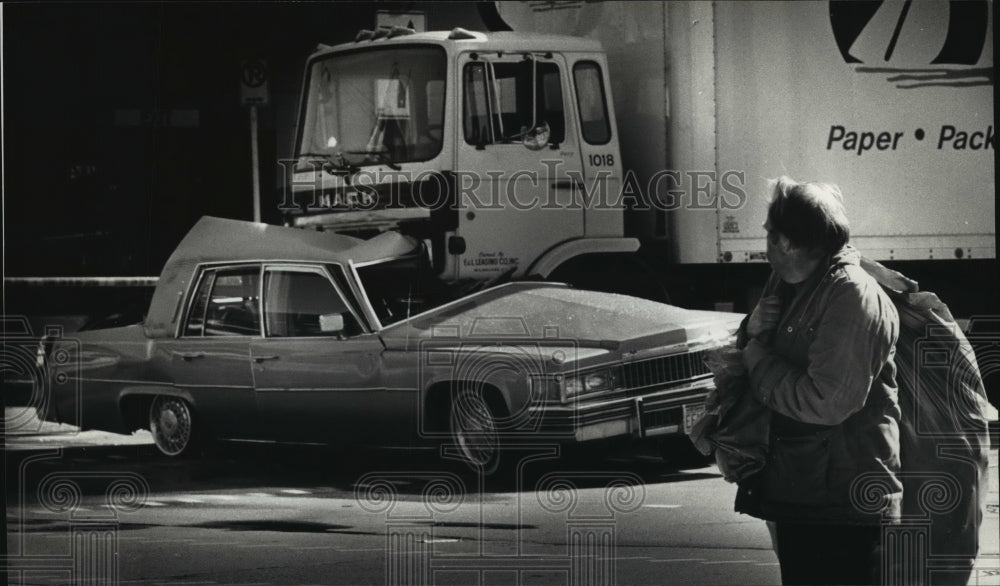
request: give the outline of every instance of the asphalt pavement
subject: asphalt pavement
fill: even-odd
[[[124,436],[41,422],[27,412],[7,409],[6,478],[9,568],[40,563],[45,570],[17,570],[11,583],[63,584],[74,559],[64,542],[85,523],[91,523],[119,503],[112,530],[119,583],[257,584],[272,583],[382,584],[393,581],[394,563],[422,552],[437,584],[499,583],[524,584],[564,584],[578,567],[572,566],[575,531],[604,531],[615,551],[593,557],[589,572],[611,567],[619,584],[766,584],[778,581],[777,566],[763,522],[732,512],[733,486],[723,481],[714,466],[675,471],[650,458],[585,457],[536,466],[533,473],[511,485],[481,484],[455,467],[443,469],[432,453],[348,453],[332,457],[323,450],[249,446],[202,459],[179,460],[160,457],[146,431]],[[990,488],[981,532],[981,550],[971,584],[1000,585],[1000,524],[998,500],[997,449],[990,450]],[[630,478],[635,490],[609,493],[602,480]],[[424,549],[400,553],[393,541],[402,531]],[[53,482],[70,474],[79,493],[55,491]],[[143,494],[116,492],[106,483],[133,481]],[[561,490],[555,481],[572,480],[580,469],[588,471],[571,492]],[[435,483],[454,478],[463,490],[447,494]],[[489,575],[469,569],[484,560],[495,564]],[[610,501],[622,509],[612,518],[602,517]],[[68,518],[59,498],[75,499]]]

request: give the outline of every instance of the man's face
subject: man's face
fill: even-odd
[[[784,235],[777,231],[772,229],[769,219],[762,225],[767,232],[767,237],[766,256],[772,268],[784,281],[790,276],[790,269],[794,261],[792,247],[790,242]]]

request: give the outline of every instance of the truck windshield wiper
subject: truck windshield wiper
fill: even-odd
[[[342,153],[326,153],[304,152],[297,155],[296,159],[309,158],[315,158],[324,160],[323,169],[332,175],[352,175],[358,172],[360,169],[346,160]]]
[[[345,153],[353,155],[366,155],[375,158],[380,163],[384,164],[394,171],[398,171],[401,170],[401,166],[393,161],[389,156],[389,151],[386,150],[378,151],[358,150],[360,151],[344,151]]]

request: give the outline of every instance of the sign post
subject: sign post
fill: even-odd
[[[258,106],[267,105],[269,101],[268,80],[268,73],[266,63],[260,59],[250,59],[242,62],[241,87],[241,99],[244,106],[249,106],[250,116],[252,171],[253,197],[253,222],[261,222],[260,184],[258,134]]]

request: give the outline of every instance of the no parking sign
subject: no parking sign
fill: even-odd
[[[267,105],[269,101],[268,80],[268,70],[265,60],[253,58],[242,61],[241,70],[241,99],[244,106],[248,106],[250,119],[253,197],[253,217],[256,222],[261,222],[260,186],[259,181],[258,119],[258,107]]]
[[[269,101],[268,76],[268,69],[265,61],[261,59],[247,59],[242,62],[241,69],[241,100],[244,105],[267,105]]]

